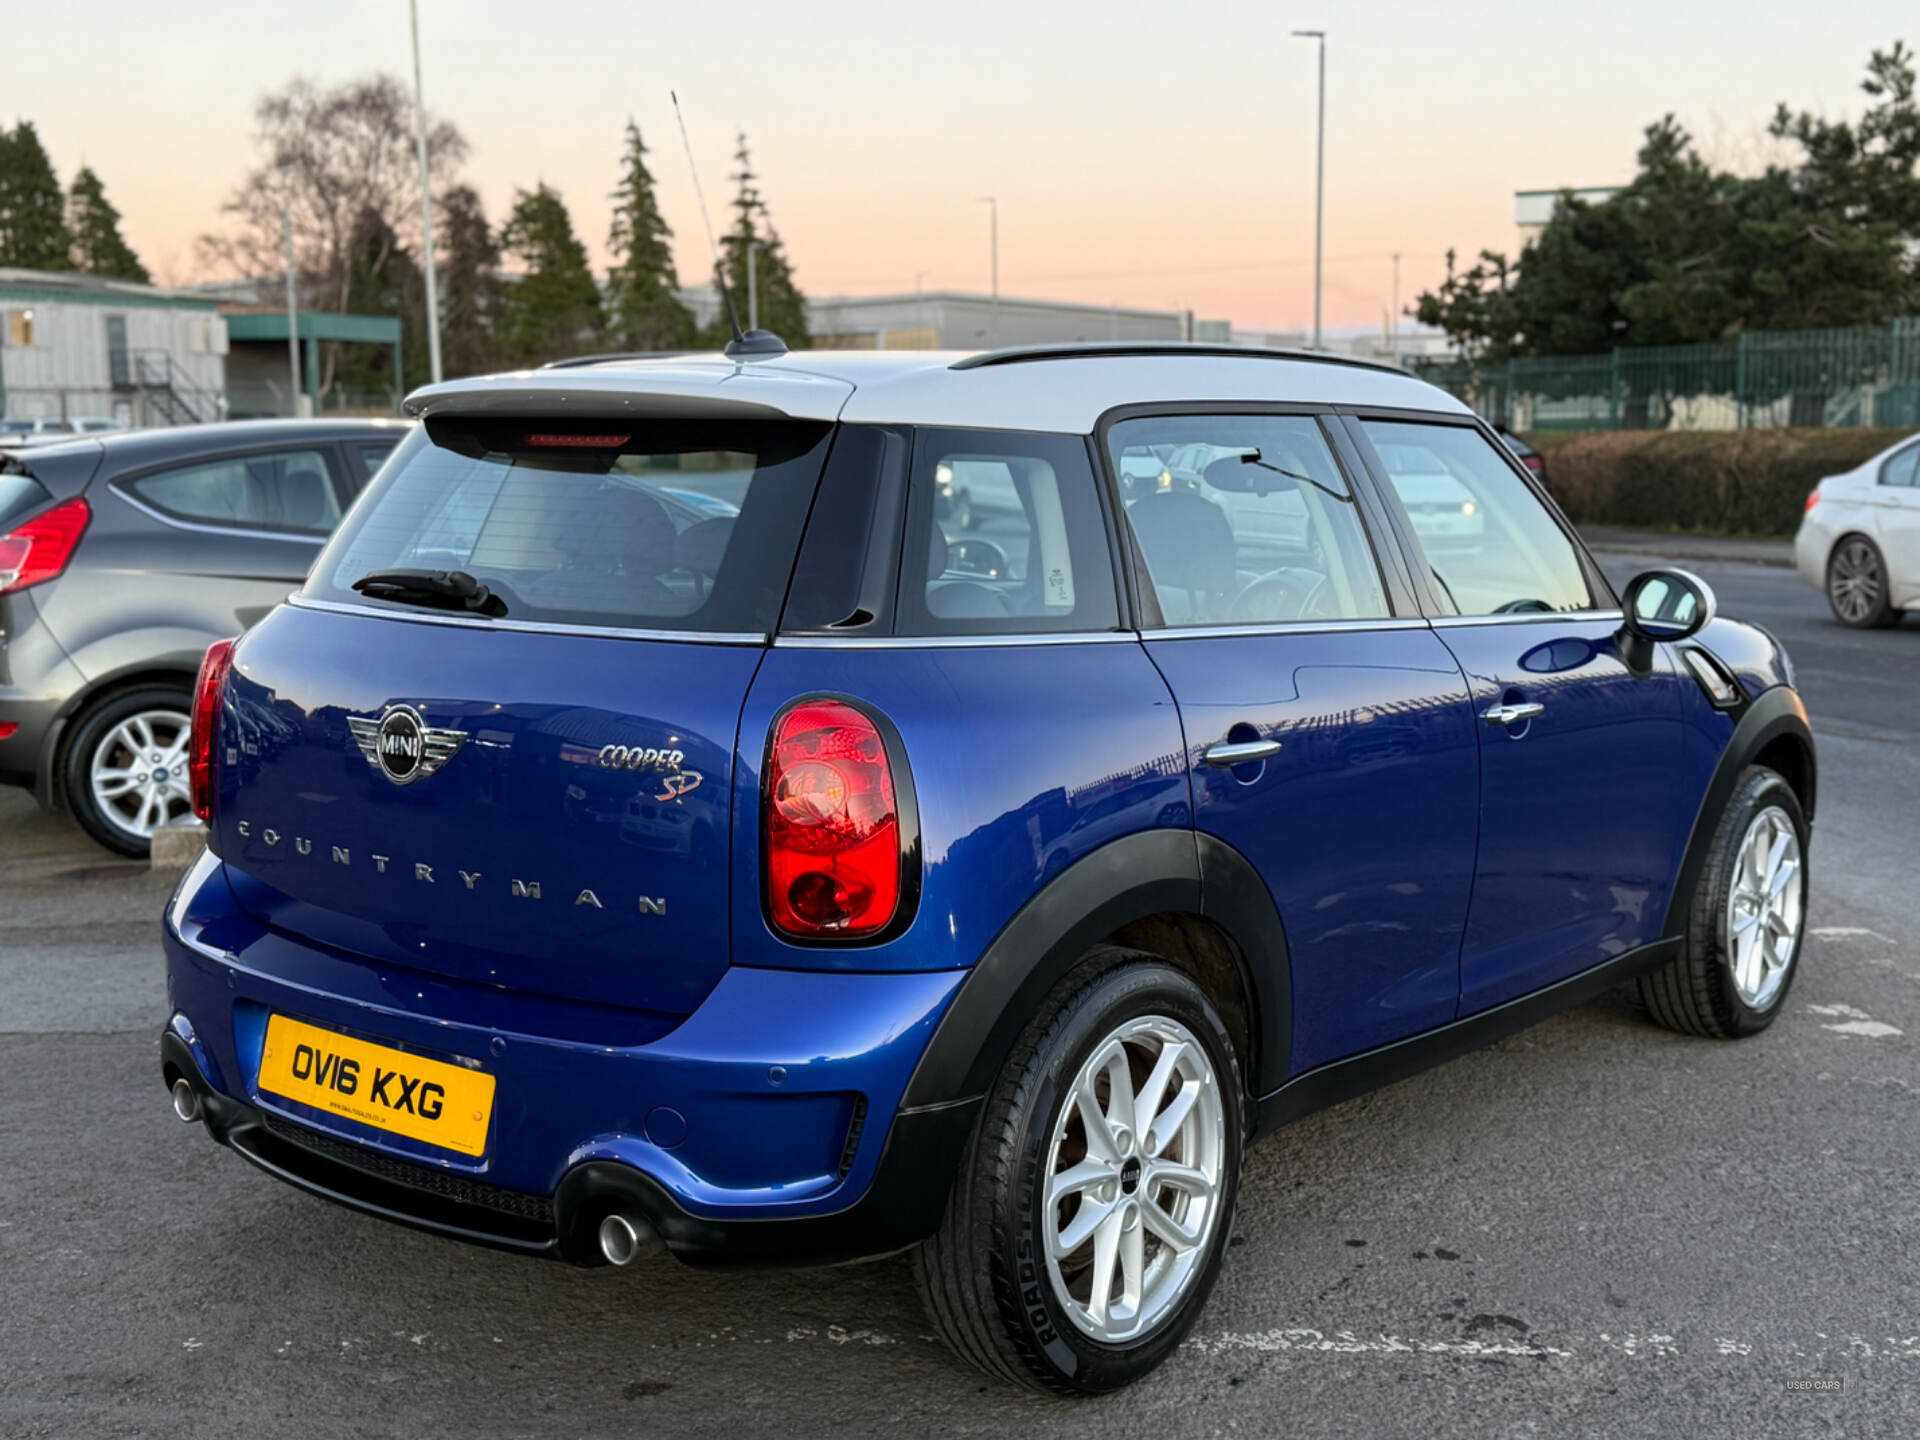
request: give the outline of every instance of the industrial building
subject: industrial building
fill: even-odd
[[[214,300],[201,294],[73,273],[0,268],[0,416],[8,420],[110,421],[131,426],[178,424],[221,419],[226,411],[225,357],[228,349],[227,329]]]

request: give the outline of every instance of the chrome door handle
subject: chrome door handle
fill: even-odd
[[[1543,713],[1545,706],[1537,701],[1513,704],[1496,704],[1482,712],[1482,717],[1487,723],[1500,726],[1511,726],[1527,722]]]
[[[1280,753],[1282,746],[1278,740],[1259,740],[1243,742],[1222,742],[1211,745],[1203,752],[1203,759],[1209,765],[1225,768],[1264,760]]]

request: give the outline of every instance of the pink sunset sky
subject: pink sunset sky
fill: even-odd
[[[1918,30],[1911,5],[1864,0],[1824,7],[1619,0],[1603,5],[1372,3],[1068,3],[1064,0],[667,5],[606,0],[420,0],[428,108],[460,126],[474,148],[464,171],[498,222],[517,188],[542,180],[561,191],[597,265],[602,263],[622,125],[631,114],[646,136],[684,279],[707,273],[707,251],[667,93],[679,90],[717,226],[723,224],[734,129],[749,132],[764,195],[810,296],[988,287],[987,194],[999,198],[1002,293],[1191,310],[1248,327],[1303,327],[1312,316],[1314,49],[1291,29],[1327,29],[1326,325],[1379,326],[1390,305],[1393,251],[1402,253],[1402,303],[1441,277],[1446,249],[1512,248],[1514,190],[1618,183],[1629,177],[1641,127],[1671,109],[1716,160],[1747,169],[1769,157],[1763,126],[1776,101],[1854,115],[1868,52]],[[330,83],[380,69],[411,77],[405,0],[335,0],[304,6],[201,0],[179,7],[95,0],[88,5],[15,7],[7,23],[8,72],[0,121],[34,120],[65,182],[83,161],[100,172],[134,246],[162,281],[203,280],[194,239],[223,225],[220,204],[252,162],[251,105],[297,73]]]

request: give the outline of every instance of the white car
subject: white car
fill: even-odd
[[[1822,480],[1809,496],[1795,544],[1796,563],[1804,579],[1823,590],[1836,617],[1844,624],[1862,629],[1896,625],[1907,609],[1920,608],[1920,438],[1909,438],[1852,470]]]

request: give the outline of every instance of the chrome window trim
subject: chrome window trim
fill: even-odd
[[[777,648],[863,649],[923,649],[996,648],[1015,646],[1111,643],[1137,643],[1141,637],[1133,631],[1098,631],[1094,632],[1039,632],[990,635],[884,636],[778,635],[772,643]]]
[[[1434,616],[1432,622],[1435,629],[1469,626],[1473,627],[1508,624],[1534,624],[1571,621],[1615,622],[1624,620],[1624,612],[1617,608],[1609,609],[1586,609],[1574,611],[1560,611],[1468,616]]]
[[[1265,624],[1167,627],[1143,630],[1140,637],[1145,640],[1224,638],[1275,635],[1333,633],[1380,630],[1407,630],[1432,628],[1426,617],[1380,617],[1343,620],[1273,622]]]
[[[650,629],[520,621],[424,611],[415,612],[326,600],[295,592],[286,602],[297,607],[329,612],[367,616],[410,623],[446,625],[491,631],[708,644],[766,646],[768,636],[759,632],[713,632]]]
[[[121,500],[148,517],[171,527],[190,532],[297,543],[319,547],[327,544],[331,531],[273,531],[201,521],[192,521],[169,515],[139,498],[130,489],[122,487],[133,482],[115,480],[106,487]],[[178,469],[192,468],[189,464],[170,468]]]

